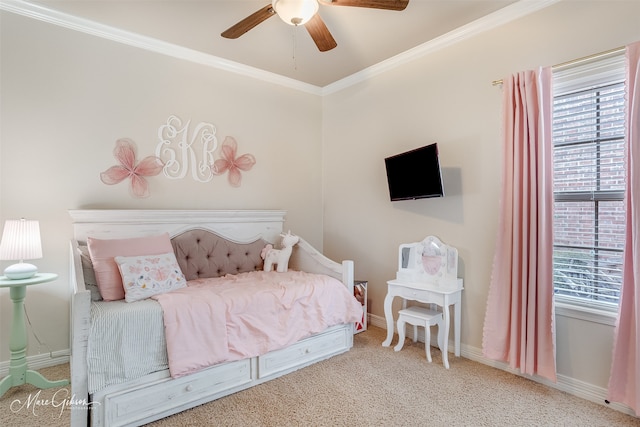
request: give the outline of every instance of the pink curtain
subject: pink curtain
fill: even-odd
[[[514,369],[526,374],[536,374],[556,382],[553,294],[553,275],[552,254],[553,246],[552,223],[553,193],[551,125],[552,94],[551,89],[551,68],[547,67],[537,72],[533,71],[520,72],[503,81],[504,138],[503,178],[500,208],[500,221],[483,334],[483,352],[486,357],[506,362]]]
[[[614,339],[614,346],[611,371],[608,388],[608,400],[625,403],[634,410],[637,415],[640,411],[640,322],[640,151],[640,41],[626,47],[627,69],[627,96],[628,106],[626,119],[628,148],[627,153],[627,186],[625,198],[626,202],[626,236],[624,254],[622,288]]]

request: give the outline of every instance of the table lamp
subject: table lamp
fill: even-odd
[[[20,262],[9,266],[4,271],[4,275],[10,279],[25,279],[34,276],[37,272],[37,268],[34,264],[25,263],[24,260],[38,259],[42,258],[42,251],[39,227],[39,222],[35,220],[27,220],[23,218],[19,220],[6,220],[0,244],[0,260],[19,260]]]

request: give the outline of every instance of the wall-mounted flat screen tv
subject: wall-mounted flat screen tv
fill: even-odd
[[[407,200],[437,197],[444,197],[444,191],[439,160],[437,142],[429,145],[389,157],[385,158],[386,173],[391,201]]]

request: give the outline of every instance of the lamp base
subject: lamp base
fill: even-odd
[[[33,277],[37,272],[38,270],[36,266],[28,263],[17,263],[7,267],[4,271],[5,276],[10,279],[25,279]]]

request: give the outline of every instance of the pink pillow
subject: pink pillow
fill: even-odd
[[[125,298],[125,294],[122,280],[120,272],[116,263],[114,257],[121,256],[158,255],[173,251],[168,232],[161,235],[135,238],[119,239],[99,239],[88,237],[87,243],[94,270],[99,291],[104,301],[110,301],[121,300]]]

